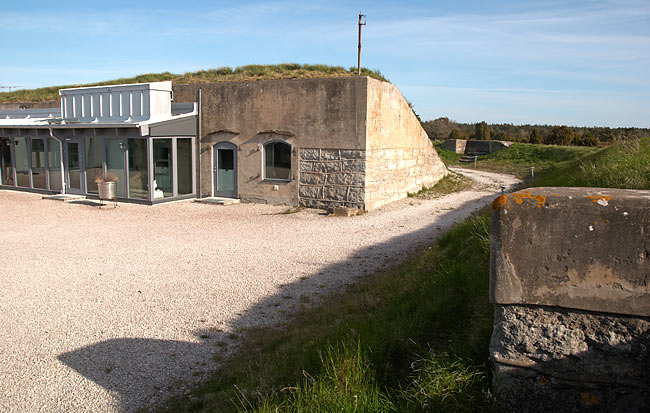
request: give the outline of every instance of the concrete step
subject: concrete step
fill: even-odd
[[[240,200],[235,198],[215,197],[208,197],[204,198],[201,198],[195,199],[195,202],[210,204],[221,205],[227,205],[236,204],[240,203]]]
[[[47,195],[42,197],[42,199],[59,201],[64,202],[69,202],[74,201],[85,200],[87,197],[83,195],[67,194],[56,194],[52,195]]]

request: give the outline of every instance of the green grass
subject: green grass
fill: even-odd
[[[416,193],[408,193],[408,196],[420,199],[432,199],[452,193],[471,189],[474,185],[474,182],[470,179],[462,175],[450,171],[449,174],[439,181],[432,187],[424,187]]]
[[[201,83],[206,82],[266,80],[273,79],[304,78],[315,78],[353,76],[357,73],[356,66],[348,69],[338,66],[331,66],[320,64],[307,64],[285,63],[274,65],[248,65],[234,68],[224,67],[180,74],[175,74],[168,72],[148,74],[144,74],[128,78],[122,78],[87,84],[77,84],[61,86],[53,86],[34,89],[20,90],[9,92],[0,92],[0,103],[11,102],[33,102],[59,99],[58,89],[86,86],[99,86],[119,84],[152,82],[170,80],[177,84]],[[372,77],[383,81],[387,81],[380,71],[361,67],[361,75]]]
[[[640,189],[650,190],[650,137],[627,141],[621,142],[582,158],[556,164],[546,169],[535,178],[534,186],[565,186]]]
[[[509,148],[486,155],[479,156],[477,163],[477,169],[494,172],[507,173],[523,178],[530,175],[530,167],[535,167],[535,172],[538,173],[559,163],[579,159],[598,152],[599,148],[566,146],[543,145],[520,143],[513,143]],[[444,162],[449,166],[457,166],[469,168],[473,168],[473,163],[459,163],[460,155],[441,148],[441,143],[436,143],[436,149]]]
[[[170,411],[353,412],[485,411],[493,409],[487,393],[489,382],[487,361],[493,309],[488,301],[489,265],[489,213],[484,212],[457,225],[433,245],[405,263],[367,278],[350,287],[345,293],[328,297],[316,307],[304,309],[283,328],[264,328],[247,331],[242,349],[219,370],[211,380],[188,397],[174,401],[166,407]]]

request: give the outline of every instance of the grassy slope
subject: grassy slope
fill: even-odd
[[[317,65],[287,63],[275,65],[248,65],[235,68],[225,67],[181,74],[175,74],[167,72],[152,74],[145,74],[129,78],[121,78],[96,83],[46,87],[42,88],[0,93],[0,103],[9,102],[31,102],[51,100],[59,99],[58,90],[64,88],[87,86],[98,86],[119,84],[138,83],[171,80],[175,83],[180,84],[207,82],[264,80],[273,79],[338,77],[356,75],[356,68],[345,69],[339,66]],[[386,80],[378,70],[370,70],[362,67],[362,75],[368,76],[382,80]]]
[[[483,170],[513,174],[522,178],[529,175],[531,166],[535,167],[536,173],[559,163],[578,159],[598,152],[599,148],[564,146],[554,146],[519,143],[513,143],[510,148],[478,157],[477,168]],[[445,163],[450,166],[473,167],[473,163],[459,163],[460,155],[441,148],[440,143],[436,143],[436,149]]]
[[[547,168],[535,178],[534,185],[539,186],[573,186],[596,187],[612,187],[634,189],[650,189],[650,138],[644,138],[619,143],[584,157],[570,161],[556,164]]]

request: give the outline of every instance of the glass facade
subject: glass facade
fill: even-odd
[[[62,150],[60,141],[50,137],[1,137],[0,142],[0,184],[7,186],[14,186],[54,191],[62,191],[62,172],[65,178],[66,192],[84,194],[97,194],[97,186],[94,177],[103,175],[103,170],[117,177],[117,198],[152,201],[157,201],[184,195],[191,195],[194,191],[193,173],[194,155],[192,138],[126,138],[80,137],[61,138],[64,143],[63,150],[63,171],[61,162]],[[150,171],[153,171],[154,187],[150,188]]]
[[[67,173],[68,189],[79,191],[82,189],[81,184],[82,169],[81,164],[81,153],[84,151],[80,150],[81,141],[75,141],[73,142],[66,142],[66,163]]]
[[[154,187],[154,199],[173,196],[173,166],[172,139],[153,139],[154,169],[154,178],[155,182]]]
[[[107,173],[116,176],[118,180],[116,184],[116,194],[118,198],[126,198],[126,185],[125,162],[126,145],[123,139],[106,139],[106,165]]]
[[[11,143],[10,139],[6,138],[0,138],[0,176],[2,185],[15,186],[13,165],[11,153]]]
[[[30,188],[31,186],[29,168],[29,153],[27,145],[27,138],[22,137],[14,138],[15,165],[17,186]]]
[[[148,173],[147,150],[147,139],[128,139],[128,165],[129,187],[129,197],[136,199],[148,199]]]
[[[98,191],[97,185],[94,178],[103,176],[103,169],[102,165],[103,157],[103,138],[85,138],[85,157],[86,179],[86,191],[89,193],[97,193]]]
[[[61,190],[61,162],[60,143],[56,140],[52,138],[48,138],[47,142],[48,144],[48,162],[49,184],[51,190]]]
[[[44,189],[48,189],[47,182],[46,159],[45,147],[45,143],[44,139],[38,138],[31,138],[31,167],[33,188]]]
[[[178,195],[190,194],[193,192],[192,181],[192,140],[189,138],[177,138],[177,169],[178,191]]]

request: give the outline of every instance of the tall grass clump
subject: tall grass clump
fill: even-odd
[[[283,328],[263,328],[247,331],[242,349],[224,364],[209,382],[186,398],[176,400],[167,406],[169,411],[352,412],[487,411],[493,409],[489,393],[488,347],[492,328],[493,307],[488,300],[489,270],[489,212],[486,211],[455,226],[432,245],[401,265],[368,277],[351,286],[346,292],[327,297],[317,306],[303,310]]]

